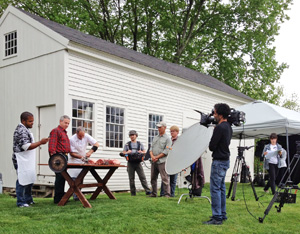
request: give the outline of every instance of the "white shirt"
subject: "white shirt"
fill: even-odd
[[[276,164],[278,164],[277,152],[278,150],[277,144],[275,145],[270,144],[270,151],[268,152],[272,153],[272,157],[269,159],[269,163]]]
[[[82,156],[85,156],[86,154],[86,149],[88,144],[93,145],[97,142],[94,138],[89,135],[90,134],[85,133],[84,137],[80,140],[79,138],[78,140],[77,134],[75,134],[70,138],[70,142],[71,152],[77,153]],[[69,156],[69,163],[82,163],[82,160],[71,156]]]

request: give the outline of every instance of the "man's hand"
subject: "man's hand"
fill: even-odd
[[[152,161],[153,162],[157,162],[158,160],[157,156],[153,156]]]
[[[49,138],[44,138],[40,140],[41,145],[46,144],[49,140]]]
[[[91,153],[90,151],[86,153],[86,157],[90,157],[92,153],[92,151]]]

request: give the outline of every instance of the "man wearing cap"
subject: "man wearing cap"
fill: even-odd
[[[135,171],[138,175],[140,181],[146,193],[146,195],[150,195],[152,193],[151,192],[146,179],[143,168],[140,162],[132,162],[128,161],[127,166],[127,170],[129,178],[129,182],[130,186],[131,196],[136,196],[135,177]],[[130,132],[129,130],[129,136],[131,140],[125,144],[123,151],[123,154],[127,155],[129,154],[144,153],[146,152],[144,147],[143,144],[138,141],[137,140],[138,134],[135,130],[131,130]]]
[[[157,197],[157,184],[158,174],[160,174],[162,180],[163,186],[164,196],[166,197],[170,197],[169,177],[165,169],[165,164],[168,153],[169,150],[172,144],[172,142],[165,132],[166,132],[166,123],[162,121],[156,125],[158,128],[159,133],[158,135],[154,137],[151,148],[150,149],[150,154],[152,162],[151,169],[151,178],[152,192],[151,197]]]

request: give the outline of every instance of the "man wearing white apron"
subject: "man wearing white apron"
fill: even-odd
[[[92,137],[89,134],[85,133],[85,131],[83,127],[78,127],[76,130],[76,134],[75,134],[70,138],[70,142],[71,152],[69,158],[68,163],[73,163],[82,164],[85,159],[86,158],[90,157],[92,153],[96,152],[99,146],[99,143]],[[81,169],[69,169],[68,172],[72,179],[75,180],[81,171]],[[92,147],[87,153],[86,150],[88,144],[92,145]],[[74,200],[78,200],[76,194],[73,194]]]
[[[34,142],[33,134],[28,130],[33,127],[34,119],[33,115],[29,112],[23,112],[20,117],[21,122],[16,128],[14,132],[13,141],[13,154],[12,158],[14,166],[17,171],[16,191],[17,201],[17,207],[29,207],[29,204],[34,204],[31,192],[32,186],[36,178],[36,161],[35,148],[39,146],[48,142],[48,138],[44,138],[38,142]]]

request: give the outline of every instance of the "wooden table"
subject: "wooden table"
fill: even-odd
[[[116,170],[120,167],[127,167],[123,165],[102,165],[84,164],[80,164],[68,163],[67,168],[74,168],[79,169],[77,168],[82,168],[82,170],[78,176],[74,181],[66,170],[61,173],[68,183],[70,187],[58,204],[58,206],[64,206],[72,195],[74,193],[75,193],[83,205],[84,207],[88,208],[92,207],[81,191],[81,188],[93,187],[97,187],[93,193],[90,199],[94,201],[102,190],[107,194],[110,199],[116,199],[115,197],[106,185],[108,181]],[[96,179],[97,183],[82,184],[85,176],[86,176],[88,172],[92,172],[91,173],[95,179]],[[109,170],[103,179],[97,173],[96,169],[104,169]]]

